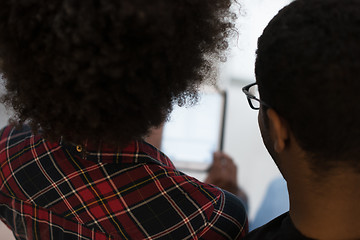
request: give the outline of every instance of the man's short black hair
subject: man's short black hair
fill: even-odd
[[[277,16],[273,18],[259,39],[255,71],[261,98],[279,113],[287,121],[300,145],[311,157],[315,166],[325,167],[337,164],[335,160],[340,160],[350,166],[360,166],[357,160],[360,155],[360,17],[360,0],[296,0],[279,12]]]
[[[145,135],[150,127],[160,125],[171,110],[173,103],[196,100],[197,87],[211,75],[213,67],[212,60],[224,58],[224,51],[228,46],[227,37],[233,33],[233,21],[236,16],[230,10],[231,0],[53,0],[45,1],[33,0],[8,0],[0,2],[0,66],[5,78],[7,92],[3,101],[14,108],[18,122],[28,121],[34,130],[40,129],[48,139],[57,139],[61,136],[70,141],[77,143],[84,141],[100,141],[123,145],[134,139],[138,139]]]

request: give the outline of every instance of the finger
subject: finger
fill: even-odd
[[[218,157],[223,158],[224,158],[228,161],[233,162],[232,157],[231,157],[227,154],[223,152],[218,152]]]
[[[212,168],[216,168],[215,169],[219,167],[221,167],[222,158],[222,154],[219,152],[215,152],[213,155],[213,161]]]

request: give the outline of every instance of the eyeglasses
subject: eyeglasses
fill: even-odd
[[[242,90],[245,94],[247,98],[249,104],[252,109],[256,110],[260,109],[260,106],[261,104],[265,106],[270,108],[270,106],[266,103],[261,100],[260,99],[259,90],[258,92],[258,87],[257,83],[252,83],[242,88]]]

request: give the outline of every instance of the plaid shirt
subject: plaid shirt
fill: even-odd
[[[211,185],[205,184],[176,170],[171,161],[162,153],[147,143],[140,141],[134,141],[127,147],[118,151],[104,147],[95,151],[63,142],[48,142],[39,135],[33,135],[26,125],[20,130],[8,126],[0,131],[0,217],[12,230],[17,239],[155,239],[241,239],[247,231],[247,221],[244,209],[238,198]]]

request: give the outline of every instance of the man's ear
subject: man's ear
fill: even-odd
[[[267,115],[269,120],[269,132],[274,144],[274,150],[278,153],[282,152],[286,147],[287,141],[289,138],[289,130],[288,125],[287,125],[285,120],[280,116],[278,114],[275,110],[270,108],[266,112]]]

